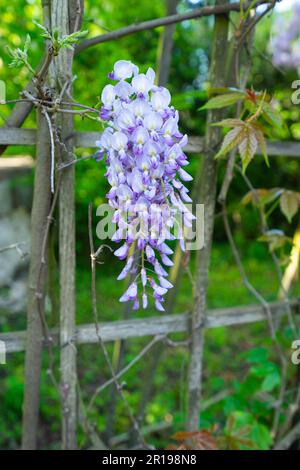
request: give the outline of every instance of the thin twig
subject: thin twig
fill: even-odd
[[[239,40],[238,49],[242,44],[245,39],[255,27],[269,12],[273,10],[276,4],[277,3],[282,0],[271,0],[271,2],[267,7],[265,11],[264,11],[259,15],[257,15],[245,30],[241,36]],[[255,5],[256,8],[259,5]]]
[[[281,439],[276,443],[275,442],[274,450],[286,450],[290,448],[293,443],[300,435],[300,422],[299,422]]]
[[[164,336],[155,336],[139,353],[134,359],[127,364],[124,368],[120,370],[115,374],[115,378],[113,377],[104,383],[96,389],[92,396],[87,408],[88,412],[92,407],[94,403],[97,396],[105,389],[111,384],[115,383],[115,379],[119,379],[131,369],[139,360],[143,358],[154,345],[158,342],[164,339]]]
[[[55,148],[53,135],[53,131],[50,117],[49,117],[48,113],[44,110],[43,113],[46,119],[48,125],[50,138],[51,156],[51,192],[54,193],[54,181],[55,163]]]
[[[68,167],[77,163],[83,161],[90,159],[95,158],[96,155],[94,154],[86,156],[79,158],[75,158],[74,160],[64,163],[60,164],[57,168],[59,170],[63,170]]]
[[[11,244],[7,246],[0,248],[0,254],[10,250],[16,250],[22,259],[26,257],[28,254],[27,252],[23,252],[20,247],[27,244],[24,242],[19,242],[17,243]]]

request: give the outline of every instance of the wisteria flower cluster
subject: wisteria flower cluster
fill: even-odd
[[[300,68],[300,4],[295,2],[292,9],[292,14],[290,20],[280,17],[275,25],[275,34],[271,44],[271,49],[273,56],[272,60],[274,65],[286,68]]]
[[[192,177],[182,168],[189,163],[182,149],[187,143],[187,136],[180,133],[178,127],[179,114],[170,104],[171,98],[168,89],[154,85],[155,73],[150,67],[146,73],[140,73],[137,67],[129,61],[120,60],[115,63],[113,71],[108,75],[116,84],[109,84],[104,87],[101,97],[102,103],[101,118],[108,123],[98,143],[100,157],[106,155],[107,170],[106,175],[111,188],[107,195],[110,206],[114,208],[113,222],[118,227],[112,238],[115,242],[123,241],[123,245],[113,253],[120,259],[126,259],[126,264],[118,277],[118,281],[130,274],[132,281],[120,300],[121,302],[134,301],[133,309],[138,309],[141,301],[143,309],[148,306],[148,291],[153,292],[156,309],[163,311],[164,296],[173,285],[166,279],[168,274],[165,268],[174,265],[169,256],[173,253],[165,241],[179,238],[182,250],[185,250],[184,237],[184,229],[192,226],[193,215],[184,204],[192,201],[183,182],[192,180]],[[176,223],[178,211],[182,216],[182,226]],[[175,225],[177,229],[177,238],[174,234]],[[142,290],[139,295],[139,284]]]

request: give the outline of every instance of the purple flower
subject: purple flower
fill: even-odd
[[[117,278],[117,280],[121,280],[125,278],[128,274],[129,273],[133,263],[133,256],[130,256],[127,261],[126,265],[125,266]]]
[[[287,19],[280,16],[275,23],[274,32],[270,46],[273,57],[272,58],[273,64],[280,67],[289,68],[294,68],[296,69],[300,67],[300,55],[299,51],[300,43],[300,4],[295,2],[292,8],[291,16]]]
[[[137,296],[137,286],[136,282],[133,282],[128,288],[121,298],[120,297],[120,302],[124,302],[130,300],[135,300]]]
[[[109,109],[111,109],[115,99],[116,95],[115,88],[113,85],[109,84],[105,86],[101,94],[101,100],[106,108]]]
[[[111,78],[115,80],[124,80],[128,78],[131,78],[134,73],[135,76],[138,72],[138,68],[133,64],[129,61],[124,60],[120,60],[115,63],[114,67],[113,72],[109,74],[109,78]]]
[[[123,246],[118,249],[114,252],[115,256],[116,256],[120,259],[122,259],[126,258],[129,249],[128,245],[124,244]]]
[[[154,80],[155,74],[150,72],[149,74],[149,70],[153,70],[149,68],[147,74],[140,74],[135,76],[132,80],[132,86],[134,91],[137,95],[137,96],[141,98],[145,98],[148,96],[148,92],[153,88],[154,84]]]
[[[101,158],[105,153],[107,169],[106,175],[110,188],[107,195],[110,206],[114,209],[113,221],[118,226],[112,237],[112,241],[124,243],[114,254],[120,259],[127,259],[124,267],[119,275],[118,280],[124,279],[131,274],[135,274],[135,279],[120,299],[121,302],[132,301],[134,309],[138,309],[141,301],[143,309],[148,307],[148,288],[152,290],[156,308],[160,311],[164,311],[163,303],[165,294],[174,286],[166,279],[168,274],[161,263],[168,267],[174,264],[168,256],[174,254],[165,241],[175,239],[171,231],[175,226],[176,212],[181,211],[183,215],[183,225],[189,228],[194,217],[183,204],[191,201],[188,190],[181,181],[191,181],[192,177],[182,168],[189,163],[182,149],[187,143],[187,136],[182,134],[178,128],[179,114],[170,104],[171,96],[167,88],[155,86],[155,73],[150,67],[146,73],[140,73],[137,67],[129,61],[118,60],[109,76],[118,83],[106,85],[101,95],[103,105],[100,112],[101,118],[108,123],[97,144],[99,148],[96,158]],[[179,243],[184,250],[183,227],[178,232],[182,238]]]

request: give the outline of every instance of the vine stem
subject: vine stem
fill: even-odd
[[[51,150],[51,183],[50,181],[51,192],[54,193],[54,183],[55,163],[55,147],[54,142],[53,131],[51,121],[49,116],[47,112],[45,111],[43,111],[43,115],[44,114],[48,125],[50,138]]]

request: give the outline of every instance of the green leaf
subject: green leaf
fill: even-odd
[[[270,251],[274,251],[275,250],[283,247],[286,243],[292,244],[293,242],[291,238],[285,235],[283,231],[277,229],[273,229],[267,231],[262,235],[258,238],[258,241],[268,243]]]
[[[277,198],[278,198],[283,191],[282,189],[278,188],[267,189],[263,188],[258,188],[250,191],[244,196],[241,202],[244,205],[251,203],[255,206],[264,206],[272,202]]]
[[[251,190],[247,193],[245,195],[242,199],[241,201],[242,205],[247,205],[250,203],[254,204],[252,205],[257,205],[261,203],[262,198],[266,196],[269,192],[269,190],[267,189],[261,188],[263,189],[255,189]]]
[[[285,191],[281,194],[280,199],[280,207],[282,212],[286,217],[290,223],[292,219],[297,212],[299,208],[299,202],[300,202],[298,193],[291,191]]]
[[[212,125],[210,126],[215,126],[232,128],[236,127],[243,126],[245,125],[244,121],[240,120],[240,119],[229,118],[215,123],[210,124]]]
[[[245,100],[245,96],[243,93],[239,92],[234,92],[236,93],[229,93],[211,98],[205,105],[200,108],[200,110],[207,109],[218,109],[226,107],[234,104],[241,100]]]
[[[33,21],[33,22],[42,32],[41,36],[46,39],[52,40],[52,37],[48,29],[44,26],[34,20]]]
[[[254,377],[264,378],[269,375],[278,374],[279,374],[278,367],[275,363],[271,362],[263,362],[251,367],[250,372]]]
[[[270,124],[275,126],[278,127],[282,127],[283,123],[283,119],[282,118],[281,113],[272,106],[273,105],[264,101],[261,104],[263,112],[262,113],[263,118]]]
[[[6,86],[4,81],[2,80],[0,80],[0,103],[5,103],[6,99]]]
[[[266,376],[262,383],[262,385],[261,387],[263,391],[268,392],[272,391],[280,382],[281,378],[280,379],[280,374],[276,371],[273,372],[273,373]]]
[[[280,188],[273,188],[266,191],[268,192],[264,195],[262,195],[261,201],[263,205],[269,204],[276,200],[282,193],[284,191]]]
[[[24,52],[27,53],[29,49],[31,42],[31,38],[29,34],[27,34],[24,46]]]
[[[267,450],[271,447],[273,440],[270,430],[264,425],[257,422],[255,422],[252,429],[251,436],[254,441],[257,445],[258,448],[262,450]]]
[[[250,363],[259,363],[268,361],[268,357],[269,353],[267,349],[268,348],[260,347],[256,347],[258,348],[253,348],[243,354],[243,357],[245,357],[246,361]]]

